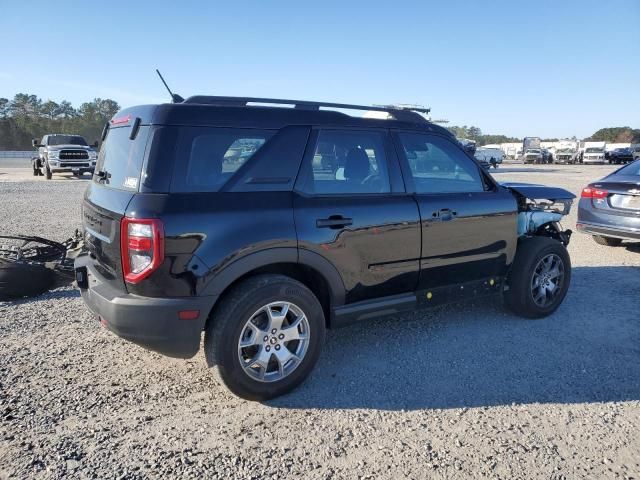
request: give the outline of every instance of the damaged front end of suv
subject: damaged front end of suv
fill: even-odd
[[[564,216],[569,214],[575,195],[565,189],[532,184],[516,183],[503,183],[502,185],[514,193],[518,202],[518,237],[539,236],[551,237],[567,247],[573,232],[569,229],[563,230],[560,222]]]

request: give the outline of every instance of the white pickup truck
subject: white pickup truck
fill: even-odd
[[[605,152],[606,142],[602,141],[600,142],[585,142],[583,147],[582,158],[582,163],[587,164],[605,164]]]

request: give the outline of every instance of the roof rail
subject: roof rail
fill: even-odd
[[[205,104],[223,106],[234,106],[239,107],[248,106],[252,103],[279,105],[293,105],[295,109],[319,111],[321,107],[355,110],[387,112],[397,120],[415,123],[426,123],[428,122],[420,113],[428,114],[431,109],[418,106],[408,105],[379,105],[371,106],[324,102],[309,101],[285,99],[279,99],[252,97],[240,97],[196,95],[186,99],[183,103],[196,104]]]

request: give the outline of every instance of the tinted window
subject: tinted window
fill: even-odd
[[[414,181],[417,194],[418,193],[484,192],[484,183],[477,166],[459,147],[443,138],[429,135],[409,133],[400,133],[399,135]]]
[[[240,167],[258,151],[273,134],[272,132],[252,129],[242,129],[195,127],[181,129],[178,135],[176,163],[176,168],[172,184],[172,191],[195,192],[203,192],[218,191]]]
[[[322,194],[386,193],[391,191],[385,153],[385,143],[383,134],[379,132],[347,131],[327,131],[320,131],[311,164],[305,166],[307,177],[303,189],[309,193]]]
[[[65,145],[75,145],[88,146],[84,138],[80,136],[66,135],[53,135],[48,138],[48,146]]]
[[[618,175],[621,175],[640,176],[640,161],[636,161],[622,168],[614,174]]]
[[[104,181],[94,174],[94,181],[99,182],[116,189],[137,191],[139,186],[141,171],[144,159],[145,148],[149,130],[149,126],[141,126],[134,140],[130,140],[131,127],[110,128],[100,150],[96,167],[96,172],[106,172],[107,177]]]

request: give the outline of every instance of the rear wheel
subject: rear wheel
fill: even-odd
[[[509,290],[505,291],[505,302],[508,308],[518,315],[529,318],[540,318],[549,315],[555,311],[563,301],[569,287],[571,276],[571,264],[567,250],[559,241],[546,237],[530,237],[519,242],[516,255],[508,279]]]
[[[618,238],[600,236],[598,235],[594,235],[593,238],[595,242],[601,245],[608,246],[613,246],[611,247],[619,246],[622,242],[622,240]]]
[[[216,366],[222,381],[236,395],[249,400],[265,400],[287,393],[303,382],[313,368],[320,354],[325,334],[325,326],[323,310],[315,295],[305,286],[296,280],[280,275],[260,275],[241,282],[226,294],[214,311],[205,332],[205,355],[207,363],[210,367]]]

